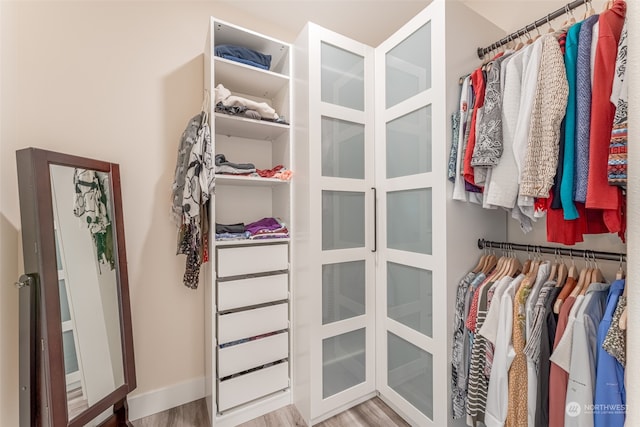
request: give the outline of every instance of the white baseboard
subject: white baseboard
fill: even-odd
[[[205,397],[205,378],[201,377],[159,389],[128,397],[129,417],[131,421],[146,417],[196,400],[200,399]]]

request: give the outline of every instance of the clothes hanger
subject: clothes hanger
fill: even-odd
[[[547,15],[547,23],[549,27],[548,32],[549,33],[555,33],[556,31],[551,24],[550,19],[550,15]]]
[[[529,251],[529,245],[527,245],[527,250],[526,248],[527,254],[527,259],[524,264],[522,268],[522,273],[526,275],[528,272],[530,268],[532,262],[530,256],[531,255]]]
[[[620,256],[619,268],[616,274],[616,280],[622,280],[626,275],[625,271],[623,267],[623,256],[621,253]],[[626,292],[626,285],[625,288],[624,292]]]
[[[571,249],[569,249],[570,253],[571,265],[569,268],[567,275],[567,279],[562,288],[554,303],[553,311],[557,314],[559,313],[563,302],[571,293],[577,284],[577,280],[575,280],[578,276],[577,267],[575,263]]]
[[[605,12],[610,9],[611,9],[614,3],[614,0],[608,0],[604,5],[603,12]]]
[[[594,252],[592,250],[591,254],[593,259],[594,264],[594,268],[591,277],[591,283],[606,283],[606,279],[605,279],[603,274],[597,263],[597,259]]]
[[[580,290],[580,295],[585,295],[589,286],[593,283],[601,283],[605,282],[603,275],[597,264],[595,255],[592,251],[591,254],[593,261],[593,268],[591,269],[590,276],[588,276],[588,280],[585,282],[585,286]]]
[[[526,33],[527,38],[526,45],[531,45],[533,42],[534,41],[529,32]]]
[[[622,330],[626,330],[627,326],[627,307],[625,306],[619,320],[619,328]],[[623,268],[623,256],[621,253],[620,258],[620,263],[618,272],[616,275],[616,280],[621,280],[625,278],[625,272]],[[627,297],[627,292],[629,285],[626,281],[622,296]]]
[[[585,3],[585,14],[583,20],[588,18],[588,17],[592,16],[596,13],[593,7],[592,1],[591,0],[587,0]]]
[[[537,41],[541,36],[541,34],[538,26],[534,24],[536,26],[534,27],[537,33],[537,34],[533,39],[533,41]]]
[[[576,23],[575,15],[574,17],[572,11],[567,4],[566,6],[565,4],[565,14],[567,18],[563,24],[562,26],[562,30],[565,31],[574,24]]]
[[[482,271],[485,275],[489,275],[494,268],[496,267],[498,259],[495,253],[491,253],[487,259]]]
[[[521,270],[522,272],[522,266],[515,253],[515,251],[513,251],[513,247],[511,245],[511,250],[512,254],[511,261],[508,274],[509,277],[515,277]]]
[[[477,264],[475,268],[472,271],[472,272],[477,274],[478,273],[481,271],[482,271],[482,267],[483,267],[486,261],[487,256],[486,249],[485,247],[484,252],[479,259]]]
[[[577,280],[579,272],[572,254],[572,250],[570,248],[570,253],[571,265],[568,270],[567,275],[569,277],[571,277]]]
[[[503,251],[503,256],[500,257],[495,268],[490,276],[490,280],[494,282],[502,278],[505,272],[508,265],[509,259],[508,255],[504,250],[503,244],[501,248]]]
[[[557,248],[554,248],[554,259],[551,268],[548,280],[549,281],[555,280],[559,264],[558,259],[558,252]]]
[[[505,46],[507,48],[504,50],[509,50],[513,49],[514,45],[513,38],[512,34],[511,34],[507,36],[508,40],[508,41]]]
[[[583,258],[585,262],[585,266],[580,272],[577,284],[569,296],[576,297],[581,293],[582,289],[587,287],[590,285],[585,283],[590,280],[592,270],[591,263],[590,259],[588,259],[585,252]]]
[[[534,247],[534,259],[528,272],[526,278],[531,285],[535,283],[537,276],[538,271],[541,264],[541,253],[539,247]]]
[[[562,287],[565,283],[568,273],[568,269],[561,254],[561,252],[560,254],[560,260],[557,271],[556,286]],[[561,251],[559,249],[558,252],[559,252]]]
[[[625,306],[619,320],[619,328],[622,330],[626,330],[627,326],[627,307]]]
[[[520,30],[516,33],[518,41],[518,42],[515,47],[516,52],[517,51],[521,49],[524,45],[524,44],[521,39],[522,35],[524,35],[525,34],[520,35]]]

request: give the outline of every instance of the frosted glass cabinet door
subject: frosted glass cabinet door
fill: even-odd
[[[364,126],[365,125],[327,117],[322,117],[322,175],[326,177],[333,177],[359,179],[364,179],[365,171],[365,137]]]
[[[386,108],[391,107],[431,87],[431,24],[427,23],[389,51],[386,55]]]
[[[429,105],[387,123],[386,132],[386,178],[393,178],[431,172],[432,168],[431,125],[431,106]]]
[[[388,375],[387,380],[389,386],[431,420],[433,417],[433,358],[431,354],[406,341],[392,333],[388,333],[387,342]]]
[[[326,398],[356,385],[365,381],[366,375],[365,339],[366,341],[365,329],[361,329],[328,338],[323,340],[323,398]]]
[[[366,281],[365,260],[322,265],[322,323],[326,324],[346,319],[365,314]]]
[[[324,42],[321,42],[321,100],[324,102],[363,111],[365,100],[364,93],[365,89],[364,80],[364,57]]]
[[[313,301],[321,306],[321,310],[312,311],[316,328],[313,337],[313,410],[315,416],[328,413],[375,390],[375,281],[374,200],[374,100],[373,48],[369,47],[326,30],[315,32],[318,38],[310,37],[309,67],[320,67],[313,74],[317,81],[310,80],[308,89],[311,93],[309,111],[309,144],[310,162],[314,175],[310,177],[309,196],[318,206],[312,214],[318,225],[312,227],[314,248],[322,250],[311,260],[314,270]]]
[[[387,248],[432,255],[432,190],[428,188],[387,192]]]
[[[365,243],[365,202],[365,193],[336,191],[328,191],[326,190],[322,192],[322,250],[328,250],[364,247]]]
[[[434,316],[434,301],[442,283],[435,281],[442,266],[434,261],[434,251],[439,250],[433,232],[443,225],[435,223],[433,203],[440,192],[432,186],[440,180],[435,174],[441,160],[434,158],[434,138],[439,99],[434,99],[432,80],[432,30],[439,30],[439,26],[431,22],[427,13],[422,13],[423,21],[417,17],[378,47],[376,53],[376,75],[384,84],[384,92],[377,96],[376,105],[383,110],[376,116],[382,118],[376,124],[376,181],[379,218],[378,231],[381,249],[378,253],[376,281],[378,308],[377,318],[378,332],[377,375],[379,392],[412,420],[412,425],[431,426],[446,425],[434,419],[433,375],[434,348],[446,347],[446,343],[435,343],[435,338],[443,327]]]
[[[389,262],[387,262],[387,316],[427,336],[432,337],[433,326],[432,305],[432,271]]]

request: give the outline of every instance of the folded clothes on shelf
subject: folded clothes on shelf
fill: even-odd
[[[290,238],[288,229],[285,223],[277,218],[267,217],[245,225],[241,223],[228,225],[220,224],[216,224],[215,241],[244,240],[249,240],[273,238]]]
[[[249,163],[234,163],[227,161],[227,160],[224,154],[216,154],[215,157],[215,174],[228,174],[245,175],[250,174],[256,172],[255,164]]]
[[[273,178],[282,180],[286,181],[290,180],[293,173],[282,165],[278,165],[271,169],[256,169],[256,172],[251,176],[258,176],[264,178]]]
[[[259,113],[261,118],[266,119],[275,120],[279,118],[278,114],[276,114],[275,109],[265,102],[259,102],[246,98],[240,96],[232,95],[231,91],[221,84],[218,84],[215,89],[215,105],[222,103],[223,106],[228,107],[246,107],[247,110],[252,110]]]
[[[214,51],[216,56],[231,60],[248,65],[260,68],[265,70],[269,70],[271,65],[271,56],[242,46],[223,44],[215,46]]]
[[[281,220],[272,217],[268,217],[252,223],[246,224],[245,228],[251,234],[250,239],[277,238],[289,238],[289,233],[287,227]]]
[[[228,224],[221,224],[217,223],[215,224],[216,228],[216,233],[242,233],[246,232],[244,223]]]

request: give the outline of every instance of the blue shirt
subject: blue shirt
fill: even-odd
[[[596,385],[594,403],[594,427],[623,427],[625,419],[626,392],[624,385],[624,369],[618,360],[605,351],[602,346],[612,321],[613,316],[618,300],[624,289],[625,279],[615,281],[610,288],[605,309],[604,316],[599,325],[597,339]]]
[[[565,139],[559,143],[564,143],[564,151],[563,168],[560,193],[562,206],[565,220],[573,220],[578,219],[579,215],[573,199],[574,191],[575,149],[576,125],[576,106],[577,102],[576,91],[576,84],[577,60],[579,36],[582,22],[578,22],[569,28],[567,34],[565,52],[565,65],[569,91],[565,119]]]

